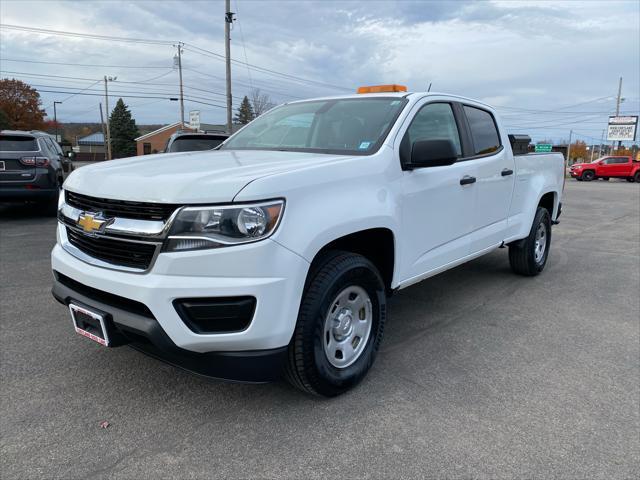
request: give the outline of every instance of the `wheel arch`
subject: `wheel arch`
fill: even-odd
[[[390,228],[384,227],[376,227],[356,231],[342,235],[326,243],[320,248],[317,251],[313,257],[308,275],[313,271],[315,266],[321,261],[325,254],[331,251],[340,250],[358,254],[363,256],[372,262],[376,266],[382,277],[386,288],[389,292],[392,288],[396,262],[396,246],[394,233]]]

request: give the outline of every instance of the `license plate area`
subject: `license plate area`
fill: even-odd
[[[107,328],[106,314],[102,313],[81,305],[71,302],[69,307],[74,328],[77,333],[107,347],[111,344]]]

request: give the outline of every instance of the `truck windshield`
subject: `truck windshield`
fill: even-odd
[[[406,102],[404,98],[395,97],[357,98],[322,100],[295,103],[279,107],[259,117],[231,138],[220,149],[229,150],[249,149],[256,150],[273,150],[360,155],[367,155],[377,151]]]

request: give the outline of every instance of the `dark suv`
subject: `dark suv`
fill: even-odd
[[[20,201],[35,201],[44,206],[49,211],[53,213],[56,209],[60,189],[65,178],[73,169],[71,160],[65,156],[59,144],[48,133],[37,131],[16,131],[2,130],[0,134],[0,203]]]
[[[180,152],[199,151],[210,150],[217,147],[229,137],[229,135],[225,133],[208,133],[175,132],[169,139],[165,152]]]

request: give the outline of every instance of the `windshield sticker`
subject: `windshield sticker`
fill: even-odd
[[[364,150],[368,149],[372,142],[364,141],[362,142],[361,142],[358,148],[360,149],[358,150]]]

